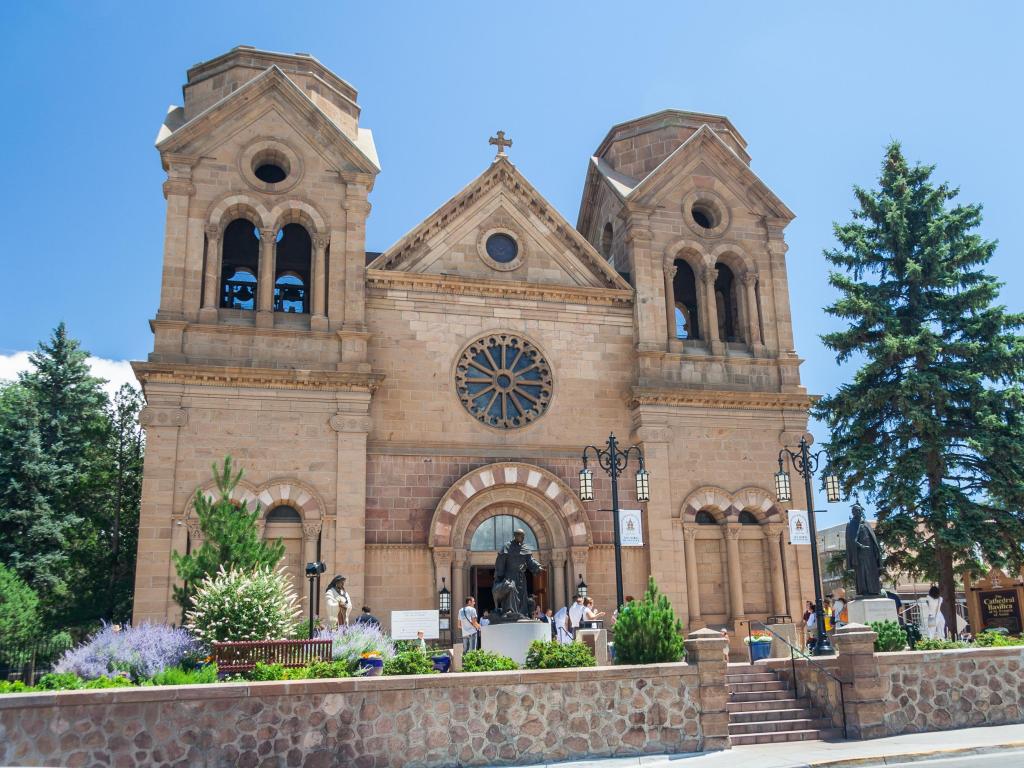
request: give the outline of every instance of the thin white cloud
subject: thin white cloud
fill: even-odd
[[[113,360],[89,356],[88,361],[92,374],[107,381],[104,388],[109,395],[113,395],[123,383],[130,383],[138,389],[139,385],[127,360]],[[0,354],[0,380],[15,380],[19,372],[30,370],[29,352],[21,351],[11,354]]]

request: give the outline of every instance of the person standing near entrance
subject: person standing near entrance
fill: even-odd
[[[584,596],[577,594],[573,605],[568,609],[568,621],[570,633],[575,640],[576,634],[585,613]]]
[[[467,597],[464,607],[460,609],[458,616],[462,634],[463,651],[466,652],[479,649],[479,634],[481,626],[478,621],[477,613],[475,607],[475,598],[471,597]]]

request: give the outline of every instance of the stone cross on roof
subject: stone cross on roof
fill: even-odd
[[[505,148],[512,146],[513,141],[509,139],[505,139],[505,132],[499,129],[496,136],[489,138],[489,144],[499,147],[496,157],[506,156]]]

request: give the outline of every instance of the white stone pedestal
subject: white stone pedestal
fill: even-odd
[[[526,620],[517,622],[485,625],[481,629],[481,648],[510,658],[520,665],[524,664],[530,644],[535,640],[550,641],[550,624],[532,620]]]
[[[848,604],[847,610],[850,623],[857,623],[868,625],[873,621],[898,620],[895,601],[882,597],[855,599]]]

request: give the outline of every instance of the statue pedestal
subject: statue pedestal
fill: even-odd
[[[883,597],[871,597],[869,598],[857,598],[849,603],[847,609],[849,622],[867,625],[873,621],[898,620],[896,605],[893,600]]]
[[[797,638],[797,628],[795,624],[791,623],[775,624],[767,625],[769,629],[773,630],[779,636],[790,643],[792,645],[788,645],[779,638],[773,635],[771,645],[770,658],[790,658],[792,651],[791,647],[796,650],[800,650],[800,645]]]
[[[597,666],[609,666],[608,647],[608,641],[607,630],[603,629],[578,629],[576,635],[577,641],[581,642],[588,646],[594,654],[596,660]]]
[[[524,664],[530,644],[535,640],[550,641],[550,625],[533,619],[515,622],[484,625],[481,629],[481,648],[510,658],[520,665]]]

